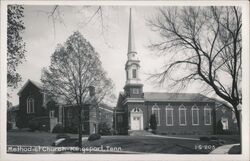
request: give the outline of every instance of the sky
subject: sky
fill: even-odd
[[[18,98],[17,93],[25,83],[29,79],[40,82],[42,68],[50,66],[50,58],[59,43],[63,44],[74,31],[80,31],[84,37],[88,40],[99,54],[104,70],[107,71],[108,75],[113,81],[115,85],[115,95],[118,97],[119,92],[122,91],[125,84],[125,64],[127,59],[128,37],[129,13],[129,6],[102,6],[102,22],[101,20],[101,16],[98,14],[91,18],[99,6],[59,6],[54,14],[54,17],[50,16],[55,6],[38,6],[26,5],[24,8],[24,16],[23,20],[26,28],[22,35],[23,39],[26,44],[26,60],[17,68],[22,77],[22,81],[17,89],[9,91],[11,94],[10,102],[14,105],[18,104]],[[135,44],[138,55],[141,62],[141,69],[140,73],[141,79],[144,85],[144,92],[168,92],[167,88],[158,86],[154,83],[147,80],[148,74],[159,70],[168,60],[167,56],[163,57],[156,56],[155,51],[150,50],[148,47],[151,41],[158,39],[157,33],[152,31],[148,25],[146,20],[154,17],[156,9],[155,7],[132,6],[132,15],[134,32]],[[182,92],[199,92],[198,87],[194,86]]]

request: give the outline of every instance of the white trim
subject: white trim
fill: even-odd
[[[173,126],[174,122],[173,121],[173,108],[174,107],[170,106],[170,104],[166,107],[165,111],[166,109],[166,126]],[[172,115],[171,118],[172,116],[172,123],[170,124],[168,124],[168,114],[167,116],[168,111],[171,111]]]
[[[122,103],[123,105],[129,102],[132,103],[144,103],[145,102],[143,98],[126,98]]]
[[[185,106],[182,104],[181,104],[179,108],[179,125],[182,126],[186,126],[187,124],[186,110],[187,110]],[[180,118],[181,111],[184,111],[185,116],[184,114],[185,118],[185,123],[183,124],[181,124],[181,116]]]
[[[192,121],[192,125],[196,126],[199,125],[199,109],[196,105],[193,105],[191,109]],[[193,114],[194,116],[194,111],[198,112],[197,114],[196,112],[197,116],[197,124],[194,123],[194,119]]]
[[[102,107],[100,107],[98,108],[112,113],[113,113],[113,111]]]
[[[204,125],[211,125],[212,121],[211,119],[212,111],[212,110],[207,104],[204,109]],[[206,123],[206,111],[210,111],[210,117],[209,122],[211,123]]]

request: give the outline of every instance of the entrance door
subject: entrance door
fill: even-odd
[[[135,108],[131,110],[130,115],[130,128],[131,126],[130,130],[142,130],[143,128],[143,111],[139,108]]]
[[[141,121],[140,117],[136,116],[134,116],[133,119],[133,124],[132,122],[133,128],[132,130],[141,130]]]

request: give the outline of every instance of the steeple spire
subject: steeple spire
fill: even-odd
[[[132,14],[132,10],[130,7],[129,25],[129,29],[128,44],[128,54],[135,53],[136,53],[135,47],[134,36],[133,29]]]

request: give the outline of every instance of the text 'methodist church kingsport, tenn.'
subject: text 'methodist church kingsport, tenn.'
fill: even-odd
[[[108,123],[110,127],[118,134],[128,134],[132,131],[142,131],[150,127],[149,122],[151,114],[155,114],[157,123],[157,132],[164,134],[212,134],[216,133],[217,126],[219,122],[222,124],[222,128],[226,131],[235,132],[237,131],[237,124],[233,112],[227,108],[222,103],[198,93],[169,93],[147,92],[143,92],[143,84],[140,79],[140,62],[138,54],[135,49],[132,17],[130,8],[129,25],[129,31],[127,61],[125,65],[126,79],[124,91],[119,93],[117,104],[113,109],[104,104],[100,104],[99,111],[104,117],[102,121]],[[33,81],[28,80],[19,92],[18,119],[16,119],[16,123],[21,127],[27,127],[30,121],[34,120],[39,124],[40,128],[46,131],[52,131],[56,124],[60,123],[64,127],[71,129],[73,127],[77,128],[77,111],[75,106],[50,100],[42,91],[41,85]],[[96,110],[87,109],[83,118],[83,128],[86,134],[94,133],[97,132],[96,125],[97,125],[96,116]]]
[[[157,132],[164,134],[212,134],[216,133],[218,124],[220,122],[224,131],[237,132],[237,124],[233,112],[225,107],[222,104],[215,100],[198,93],[170,93],[148,92],[143,92],[143,84],[140,79],[140,62],[138,54],[135,47],[133,28],[132,14],[130,8],[129,25],[128,48],[127,57],[127,61],[125,65],[126,77],[126,82],[124,87],[124,91],[119,93],[117,105],[114,110],[114,129],[120,134],[128,134],[134,131],[138,131],[150,128],[150,118],[152,114],[155,114],[157,123]]]

